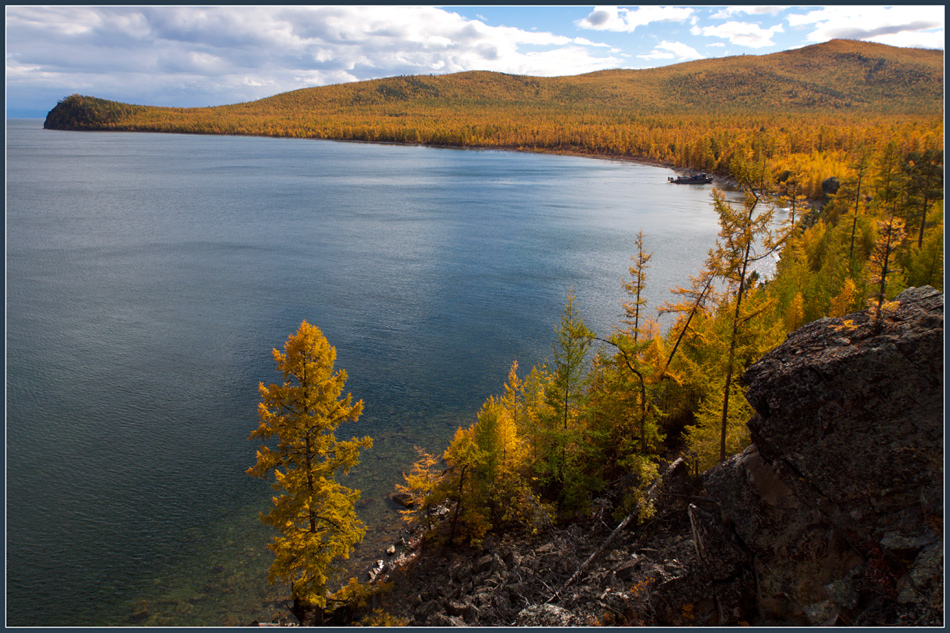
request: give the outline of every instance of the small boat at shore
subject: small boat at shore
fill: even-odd
[[[713,182],[713,178],[704,173],[688,176],[680,176],[674,179],[673,177],[669,177],[668,181],[674,184],[708,184]]]

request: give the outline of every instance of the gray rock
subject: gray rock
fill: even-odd
[[[494,560],[492,554],[485,554],[478,559],[475,563],[474,567],[474,571],[476,574],[483,573],[489,571]]]
[[[921,551],[914,562],[898,598],[901,603],[920,603],[924,608],[934,610],[941,609],[941,597],[943,593],[944,565],[943,544],[936,544]]]
[[[832,195],[836,193],[840,188],[840,181],[835,177],[830,177],[821,182],[821,184],[823,193],[826,195]]]
[[[758,413],[749,423],[752,439],[763,457],[770,463],[783,462],[791,472],[782,479],[804,499],[819,496],[829,501],[841,515],[839,522],[853,529],[875,524],[881,536],[887,527],[919,523],[926,512],[942,514],[943,362],[943,295],[929,288],[907,290],[898,297],[901,306],[878,329],[866,313],[856,313],[840,319],[823,319],[803,327],[746,371],[747,399]],[[846,333],[848,342],[842,343],[838,333]],[[900,516],[910,510],[918,516]]]
[[[438,613],[428,618],[427,622],[429,626],[440,627],[462,627],[466,626],[466,623],[458,617],[450,616],[443,613]]]
[[[852,609],[857,605],[858,599],[858,592],[851,578],[840,578],[826,585],[825,589],[831,600],[837,605],[845,609]]]
[[[625,581],[629,581],[636,577],[636,572],[640,564],[640,557],[635,554],[631,557],[614,567],[614,572],[618,578]]]
[[[803,610],[810,624],[817,626],[830,626],[834,625],[838,617],[838,610],[835,604],[829,600],[805,606]]]
[[[461,601],[449,600],[446,606],[446,613],[451,616],[455,616],[461,618],[471,624],[477,622],[480,614],[478,607],[468,601]]]
[[[571,626],[575,623],[571,612],[557,605],[549,604],[544,604],[540,605],[532,605],[521,610],[518,614],[514,626],[533,627],[562,627]]]
[[[425,600],[414,610],[413,618],[415,622],[424,623],[428,622],[437,615],[442,614],[443,610],[443,607],[437,599],[429,599]]]
[[[510,610],[512,606],[511,601],[508,596],[504,594],[492,596],[492,607],[497,611],[501,612]]]

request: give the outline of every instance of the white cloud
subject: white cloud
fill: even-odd
[[[610,44],[594,42],[586,38],[578,37],[571,40],[576,44],[584,46],[598,47],[613,48]]]
[[[738,15],[775,15],[789,8],[786,6],[734,6],[730,7],[726,7],[709,16],[714,19],[726,19]]]
[[[727,40],[732,44],[753,48],[761,48],[774,45],[772,38],[775,33],[783,32],[783,28],[780,24],[769,28],[762,28],[759,24],[744,22],[730,21],[720,25],[703,27],[695,26],[691,29],[691,34],[723,38]]]
[[[303,87],[405,74],[488,70],[544,76],[575,74],[619,66],[622,60],[610,46],[587,39],[504,26],[490,26],[445,9],[423,6],[316,6],[142,7],[23,6],[6,8],[8,103],[31,91],[52,102],[75,91],[123,101],[175,106],[214,105],[251,100]]]
[[[622,32],[633,32],[636,28],[656,22],[675,21],[684,21],[690,19],[694,12],[693,8],[680,7],[642,6],[635,9],[620,8],[615,7],[597,7],[585,18],[575,22],[579,27],[587,29]]]
[[[654,49],[651,53],[640,55],[638,57],[649,60],[667,60],[688,61],[700,59],[704,59],[704,56],[691,47],[680,42],[675,42],[661,41]]]
[[[301,85],[316,86],[353,82],[359,79],[345,70],[338,70],[329,72],[317,71],[304,71],[294,75],[293,80]]]
[[[814,29],[808,35],[808,41],[821,42],[837,38],[863,40],[904,47],[944,48],[945,10],[943,6],[905,6],[895,7],[873,6],[842,6],[826,7],[788,15],[789,26]]]

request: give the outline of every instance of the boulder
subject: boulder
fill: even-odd
[[[835,513],[834,520],[841,527],[859,530],[860,536],[880,540],[888,532],[918,538],[927,519],[943,516],[943,295],[931,288],[910,289],[898,296],[899,307],[878,327],[864,311],[837,319],[820,319],[791,334],[785,343],[768,354],[746,372],[747,398],[757,413],[749,423],[752,440],[763,458],[785,474],[781,479],[802,497],[821,499],[824,513]]]
[[[865,312],[816,321],[789,335],[788,340],[746,371],[747,398],[757,413],[749,422],[753,446],[705,474],[706,493],[719,504],[723,517],[750,552],[757,581],[758,617],[782,623],[807,625],[903,623],[896,598],[919,605],[939,605],[942,593],[943,433],[943,295],[930,288],[905,290],[897,299],[899,306],[878,323]],[[924,606],[912,611],[924,622],[942,621],[942,609]]]

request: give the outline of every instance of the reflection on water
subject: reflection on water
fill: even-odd
[[[372,530],[354,558],[364,567],[401,528],[385,497],[416,458],[414,446],[441,453],[457,426],[470,424],[485,397],[500,390],[513,359],[525,370],[546,358],[567,290],[573,285],[581,314],[593,330],[606,333],[621,315],[622,287],[637,230],[643,230],[653,254],[647,296],[654,307],[697,272],[718,231],[709,189],[669,186],[667,170],[621,162],[564,157],[279,139],[42,131],[40,121],[12,121],[8,127],[7,234],[7,612],[10,625],[221,625],[269,619],[283,590],[266,586],[269,532],[256,518],[269,502],[270,487],[243,474],[254,461],[257,384],[278,379],[270,353],[305,319],[320,327],[338,351],[338,365],[349,373],[347,390],[366,403],[360,422],[340,427],[340,435],[371,435],[375,443],[347,482],[363,491],[359,514]]]

